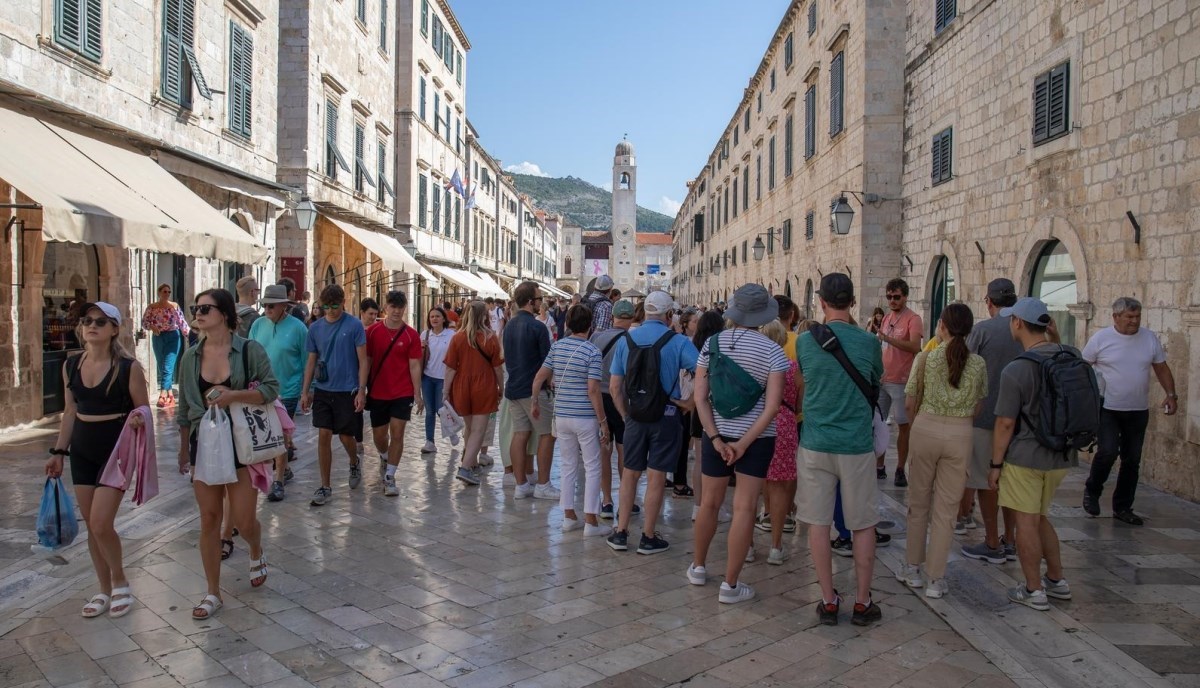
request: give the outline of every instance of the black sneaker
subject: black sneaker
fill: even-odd
[[[877,480],[883,480],[887,478],[887,473],[885,467],[877,467]]]
[[[876,547],[885,547],[889,546],[892,540],[891,535],[882,533],[876,531],[875,536],[876,543]]]
[[[600,511],[599,516],[601,519],[608,520],[612,520],[614,517],[614,505],[610,503],[608,504],[603,504]]]
[[[647,537],[644,533],[641,538],[637,553],[647,555],[663,552],[669,549],[669,543],[656,532],[652,537]]]
[[[1141,526],[1145,523],[1143,519],[1131,510],[1125,510],[1120,512],[1114,513],[1113,518],[1129,525],[1137,526]]]
[[[853,557],[852,539],[848,538],[843,538],[839,537],[831,542],[831,545],[833,553],[845,557]]]
[[[1082,506],[1084,510],[1089,516],[1096,517],[1100,515],[1100,509],[1098,501],[1098,497],[1085,492],[1083,496]]]
[[[631,515],[636,516],[636,515],[640,515],[641,511],[641,507],[635,503],[632,507]]]
[[[284,475],[284,482],[285,484],[292,481],[294,477],[293,471],[290,467],[286,467]]]
[[[865,606],[860,603],[854,605],[851,623],[858,626],[865,626],[882,619],[882,613],[880,608],[872,601],[869,606]]]
[[[618,531],[614,531],[606,540],[609,547],[615,551],[627,551],[628,547],[628,530],[620,530]]]
[[[821,625],[837,626],[838,622],[838,616],[841,599],[839,595],[835,589],[835,598],[832,603],[828,603],[823,600],[818,600],[817,611]]]
[[[907,487],[908,483],[905,472],[904,470],[898,468],[895,473],[894,482],[894,486],[899,487]]]
[[[283,482],[277,481],[273,481],[272,485],[267,498],[271,502],[278,502],[283,500],[285,495]]]

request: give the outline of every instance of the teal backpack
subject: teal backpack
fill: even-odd
[[[719,343],[720,332],[708,340],[709,360],[707,374],[710,390],[710,400],[714,411],[722,417],[728,419],[740,417],[753,409],[765,391],[755,378],[731,358],[720,352]]]

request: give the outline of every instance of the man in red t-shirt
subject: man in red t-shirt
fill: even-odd
[[[923,324],[920,316],[906,306],[910,286],[902,279],[896,278],[889,281],[884,288],[890,311],[883,318],[877,337],[882,342],[884,371],[879,398],[879,406],[882,417],[886,420],[890,410],[898,429],[897,447],[898,451],[898,461],[894,481],[895,486],[904,488],[908,485],[905,470],[908,453],[909,435],[911,426],[905,410],[905,387],[916,355],[921,349]],[[886,478],[883,455],[877,458],[877,479]]]
[[[421,395],[422,347],[418,331],[404,323],[408,299],[402,291],[392,291],[387,294],[384,317],[367,329],[368,389],[366,408],[370,411],[374,443],[380,454],[380,475],[385,496],[394,496],[398,494],[394,475],[404,448],[404,431],[415,403],[418,413],[424,412],[424,404]]]

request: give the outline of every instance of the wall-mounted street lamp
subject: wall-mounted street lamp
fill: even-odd
[[[719,275],[721,271],[721,262],[719,258],[714,258],[713,266],[712,271],[714,275]]]
[[[763,240],[763,236],[766,234],[773,244],[775,235],[778,234],[781,242],[783,238],[783,227],[779,228],[769,228],[766,232],[758,234],[752,247],[753,256],[756,261],[761,261],[765,255],[766,249],[766,245]]]
[[[469,272],[473,275],[478,275],[480,268],[478,261],[475,259],[473,257],[468,267]]]
[[[867,203],[875,204],[888,199],[872,193],[843,190],[840,197],[831,205],[831,227],[836,235],[848,235],[855,214],[847,199],[846,194],[853,196],[859,203],[860,207]]]
[[[304,231],[311,231],[315,225],[318,212],[317,208],[309,196],[306,193],[297,204],[294,211],[299,228]]]

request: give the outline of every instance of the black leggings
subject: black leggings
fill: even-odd
[[[75,486],[97,486],[101,475],[115,447],[126,422],[125,416],[111,420],[90,422],[76,418],[72,430],[69,458],[72,482]]]
[[[688,484],[687,478],[688,464],[688,451],[690,447],[693,412],[689,413],[682,413],[679,415],[681,427],[680,431],[683,437],[675,469],[672,476],[674,485],[682,487]]]

